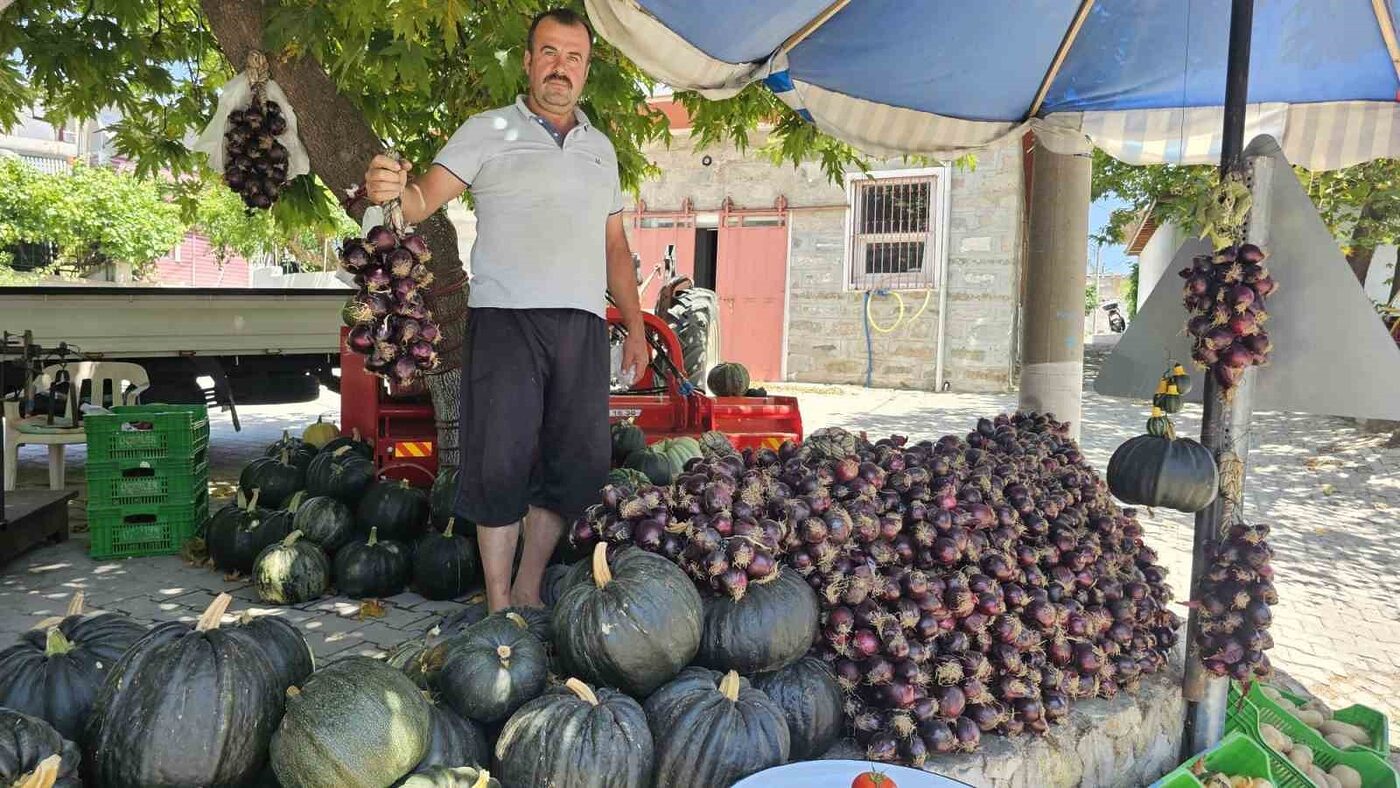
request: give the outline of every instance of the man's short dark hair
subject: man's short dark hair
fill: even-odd
[[[590,50],[593,44],[594,32],[591,26],[583,16],[570,9],[561,7],[544,11],[536,15],[532,20],[527,36],[527,51],[533,52],[533,37],[536,29],[543,20],[550,19],[560,24],[568,26],[582,26],[586,31],[588,35]]]

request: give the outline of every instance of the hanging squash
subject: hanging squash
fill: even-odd
[[[1189,395],[1192,389],[1192,379],[1181,363],[1173,361],[1171,370],[1169,374],[1172,382],[1176,385],[1179,393],[1182,397]]]
[[[744,365],[736,362],[722,362],[711,369],[707,376],[707,386],[713,395],[721,397],[734,397],[743,396],[750,384],[750,374]]]
[[[1170,420],[1155,407],[1147,426],[1148,434],[1130,439],[1116,449],[1110,460],[1107,471],[1107,483],[1112,494],[1124,503],[1157,508],[1168,508],[1184,512],[1197,512],[1211,504],[1217,496],[1219,483],[1218,470],[1211,452],[1199,443],[1189,438],[1177,438]]]

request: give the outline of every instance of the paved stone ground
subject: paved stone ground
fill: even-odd
[[[1281,413],[1257,413],[1248,470],[1246,510],[1250,519],[1273,524],[1280,606],[1276,607],[1274,663],[1334,708],[1361,702],[1388,713],[1393,739],[1400,740],[1400,531],[1400,448],[1386,447],[1386,435],[1365,435],[1346,420]],[[247,583],[227,582],[209,570],[192,568],[174,557],[95,562],[87,558],[84,532],[67,543],[35,550],[0,568],[0,644],[47,616],[60,614],[74,590],[85,590],[92,606],[120,610],[144,620],[194,619],[216,592],[229,591],[239,600],[234,609],[286,616],[308,633],[318,658],[381,653],[423,629],[453,603],[430,602],[408,592],[391,599],[384,617],[362,618],[357,603],[338,597],[285,609],[260,607]],[[894,432],[917,436],[968,432],[978,417],[1015,408],[1015,395],[938,394],[854,388],[848,386],[769,386],[799,396],[807,430],[830,424],[866,430],[873,436]],[[235,433],[225,414],[215,414],[211,444],[212,491],[216,500],[230,496],[240,466],[287,427],[299,428],[322,413],[338,414],[338,397],[328,393],[312,404],[240,408],[243,431]],[[1083,450],[1096,467],[1104,468],[1113,449],[1123,440],[1141,431],[1146,405],[1085,394]],[[1179,595],[1185,595],[1192,519],[1172,512],[1144,515],[1150,540],[1168,566]],[[37,487],[46,483],[44,453],[32,448],[21,456],[20,485]],[[68,460],[69,484],[82,488],[83,450],[75,449]],[[1188,408],[1177,421],[1183,435],[1199,432],[1199,408]],[[86,528],[81,497],[71,509],[76,528]]]

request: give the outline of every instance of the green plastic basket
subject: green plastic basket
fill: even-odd
[[[1260,723],[1267,723],[1278,729],[1296,743],[1306,745],[1313,751],[1313,762],[1325,771],[1340,763],[1351,767],[1360,774],[1364,788],[1397,788],[1397,776],[1389,764],[1371,752],[1361,749],[1342,751],[1329,744],[1311,728],[1275,705],[1269,706],[1259,704],[1248,698],[1242,698],[1237,685],[1231,682],[1225,730],[1245,732],[1267,751],[1273,771],[1275,784],[1281,788],[1314,788],[1314,783],[1283,754],[1272,749],[1263,741],[1259,728]]]
[[[205,405],[136,405],[112,407],[111,414],[95,413],[84,417],[89,463],[102,463],[120,460],[189,460],[208,446],[210,428]]]
[[[1203,758],[1207,769],[1233,776],[1261,777],[1274,782],[1274,773],[1266,750],[1242,731],[1234,731],[1226,734],[1217,745],[1192,758],[1152,784],[1149,788],[1201,788],[1202,784],[1194,775],[1192,767],[1195,762]]]
[[[209,475],[207,451],[202,449],[190,460],[119,460],[101,463],[87,463],[86,480],[89,506],[106,507],[134,504],[185,504],[194,502],[198,493],[207,490]]]
[[[89,553],[92,558],[102,560],[106,559],[176,554],[185,542],[208,517],[208,491],[203,489],[194,501],[183,504],[152,505],[145,504],[104,507],[88,506],[88,517],[90,541]]]
[[[1346,751],[1367,751],[1375,753],[1383,759],[1387,758],[1389,753],[1389,738],[1388,719],[1384,713],[1361,704],[1354,704],[1333,712],[1333,717],[1337,720],[1365,729],[1370,735],[1371,745],[1365,747],[1358,745],[1346,748]],[[1263,705],[1275,708],[1281,713],[1293,714],[1293,710],[1279,704],[1263,693],[1263,687],[1259,682],[1255,682],[1247,697],[1257,705]],[[1268,685],[1296,707],[1301,708],[1306,705],[1307,699],[1272,685]]]

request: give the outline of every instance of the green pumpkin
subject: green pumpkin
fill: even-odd
[[[269,545],[256,557],[253,569],[253,584],[259,599],[269,604],[290,605],[317,599],[325,593],[330,581],[330,566],[325,552],[318,544],[301,538],[303,532],[296,529],[280,542]]]
[[[414,589],[427,599],[438,600],[454,599],[465,594],[476,581],[478,568],[477,549],[472,540],[463,535],[455,533],[456,518],[449,518],[442,533],[432,532],[422,537],[414,548],[412,576]]]
[[[650,477],[646,474],[636,469],[623,467],[611,470],[606,479],[608,485],[636,488],[643,486],[648,486],[652,484]]]
[[[289,430],[284,430],[282,438],[265,447],[264,456],[271,458],[282,458],[285,451],[287,457],[282,461],[295,465],[304,472],[318,452],[319,448],[302,439],[292,436]]]
[[[370,443],[362,438],[358,427],[353,427],[351,436],[342,436],[334,438],[322,446],[319,453],[323,454],[335,452],[342,448],[349,447],[351,452],[368,460],[373,460],[373,449]]]
[[[561,663],[570,674],[593,683],[618,688],[636,697],[644,697],[673,676],[694,658],[700,645],[703,607],[693,582],[678,566],[662,556],[627,546],[609,557],[606,543],[596,545],[590,561],[584,565],[589,574],[564,590],[553,610],[553,625]]]
[[[445,529],[449,520],[455,516],[455,507],[461,469],[454,467],[441,470],[430,489],[429,498],[430,519],[432,526],[440,531]],[[464,536],[473,536],[469,532],[475,528],[461,529]]]
[[[410,486],[407,481],[385,479],[372,484],[357,505],[355,518],[359,528],[377,527],[382,538],[411,544],[425,533],[428,521],[428,496],[424,491]]]
[[[238,490],[246,496],[251,496],[254,490],[261,490],[260,501],[264,507],[275,509],[284,506],[296,492],[305,487],[305,468],[292,463],[289,452],[285,450],[277,457],[259,457],[247,464],[240,473]]]
[[[508,720],[496,744],[496,761],[501,779],[508,785],[583,788],[591,786],[615,786],[619,788],[641,788],[650,785],[653,766],[653,739],[644,711],[635,699],[610,688],[593,688],[578,679],[570,677],[564,684],[525,704]]]
[[[206,544],[210,558],[216,568],[225,572],[239,572],[245,574],[251,572],[256,558],[264,548],[285,538],[291,531],[292,513],[282,510],[269,510],[259,507],[261,491],[255,489],[244,507],[233,503],[221,509],[210,521],[206,529]]]
[[[431,727],[428,750],[414,769],[414,773],[421,773],[438,766],[483,765],[490,763],[491,746],[481,725],[459,715],[441,703],[432,703],[430,694],[425,692],[431,703]]]
[[[672,481],[675,472],[669,457],[650,448],[632,452],[627,458],[624,464],[625,468],[640,472],[646,476],[651,484],[659,485],[669,485]]]
[[[1123,503],[1158,508],[1168,508],[1185,512],[1198,512],[1212,503],[1218,494],[1219,478],[1217,465],[1210,450],[1190,438],[1176,438],[1170,421],[1155,410],[1148,424],[1148,434],[1130,439],[1116,449],[1110,460],[1106,474],[1109,491]]]
[[[713,459],[726,456],[738,456],[739,452],[725,434],[716,430],[712,430],[703,433],[698,440],[699,447],[705,459]]]
[[[538,696],[545,687],[548,670],[548,657],[543,642],[528,630],[528,623],[516,613],[498,613],[486,617],[460,634],[430,648],[423,658],[430,671],[430,680],[447,704],[460,715],[487,724],[505,720],[526,702]]]
[[[613,465],[621,465],[633,452],[643,449],[647,446],[646,434],[629,419],[612,424],[610,428]]]
[[[807,652],[817,635],[819,624],[819,603],[815,592],[798,573],[790,569],[780,569],[776,575],[762,583],[750,582],[744,595],[737,601],[722,593],[705,599],[703,635],[695,663],[719,670],[736,670],[745,675],[763,671],[778,670],[798,660]]]
[[[409,579],[410,567],[409,553],[402,544],[391,540],[379,541],[377,528],[371,528],[369,537],[365,542],[356,541],[347,545],[337,552],[333,566],[335,585],[340,592],[352,598],[377,598],[395,595],[403,591]]]
[[[677,437],[660,440],[651,446],[651,450],[663,454],[668,460],[671,466],[671,474],[673,478],[685,472],[687,463],[693,460],[704,458],[700,443],[695,438],[687,437]]]
[[[381,788],[392,784],[416,766],[428,751],[431,733],[431,708],[421,692],[405,675],[376,659],[354,656],[330,664],[287,693],[286,712],[271,739],[270,754],[272,767],[282,788]]]
[[[821,659],[808,656],[780,670],[753,676],[751,682],[782,709],[787,720],[791,743],[790,758],[795,761],[819,758],[831,748],[841,736],[844,723],[844,694],[831,671]]]
[[[1181,396],[1186,396],[1191,393],[1193,384],[1192,379],[1183,366],[1179,363],[1173,362],[1172,368],[1169,374],[1171,380],[1176,386]]]
[[[42,719],[0,706],[0,785],[23,787],[26,780],[32,777],[41,763],[54,756],[59,758],[55,781],[43,784],[59,788],[80,788],[83,784],[79,776],[80,753],[73,741],[66,739]]]
[[[723,674],[693,665],[647,698],[644,707],[655,742],[655,788],[727,788],[744,777],[788,761],[792,742],[783,711],[767,695],[733,671]]]
[[[811,433],[800,445],[798,455],[805,463],[840,460],[858,453],[859,444],[856,436],[843,428],[833,427],[819,429]]]
[[[735,362],[723,362],[712,368],[707,376],[707,384],[710,391],[713,395],[721,397],[734,397],[743,396],[750,386],[750,376],[748,370],[742,364]]]
[[[301,499],[293,510],[292,528],[301,532],[303,540],[319,545],[327,554],[332,555],[355,538],[355,524],[350,509],[344,502],[328,496],[317,496]]]
[[[342,446],[336,449],[319,453],[309,465],[306,474],[306,491],[310,497],[329,497],[348,504],[356,504],[375,480],[376,471],[370,459],[360,456],[352,447]]]

